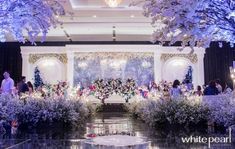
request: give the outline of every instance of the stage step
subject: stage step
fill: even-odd
[[[99,112],[127,112],[127,111],[124,104],[120,104],[108,103],[110,104],[105,104],[100,107],[98,111]]]

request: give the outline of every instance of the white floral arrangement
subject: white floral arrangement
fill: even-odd
[[[209,113],[209,111],[207,107],[199,103],[195,102],[191,102],[185,99],[179,100],[163,100],[159,99],[157,100],[144,100],[140,102],[134,103],[132,103],[129,107],[128,105],[129,112],[133,114],[150,125],[152,126],[169,124],[167,125],[186,125],[184,126],[192,125],[196,125],[207,121]]]
[[[203,103],[207,106],[208,106],[210,110],[209,121],[214,122],[217,124],[222,125],[228,127],[235,124],[235,99],[233,95],[229,94],[224,94],[226,95],[212,96],[214,97],[205,98]]]
[[[3,121],[9,123],[13,121],[17,121],[19,125],[30,126],[48,125],[58,123],[66,124],[71,125],[77,124],[83,122],[91,113],[92,108],[89,108],[88,105],[76,99],[70,99],[72,100],[61,98],[37,98],[27,97],[26,99],[22,100],[18,98],[14,98],[8,95],[0,95],[0,121]]]
[[[177,124],[186,126],[193,125],[203,124],[207,124],[207,122],[212,122],[218,125],[222,126],[227,127],[231,126],[235,124],[235,101],[233,97],[229,96],[215,96],[214,99],[209,100],[194,100],[186,98],[179,99],[163,100],[162,99],[152,100],[149,99],[131,103],[126,106],[129,112],[147,123],[152,126],[170,124],[168,125],[173,125]]]

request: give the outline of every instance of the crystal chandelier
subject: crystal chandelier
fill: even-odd
[[[105,0],[105,3],[110,7],[114,8],[118,6],[122,1],[123,0]]]

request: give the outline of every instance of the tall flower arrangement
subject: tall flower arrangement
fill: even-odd
[[[184,47],[189,44],[193,48],[194,46],[203,47],[209,47],[211,41],[224,41],[229,42],[233,48],[235,41],[235,0],[136,0],[139,2],[144,2],[143,7],[144,11],[144,15],[151,18],[153,27],[156,29],[153,35],[154,41],[159,41],[162,43],[169,40],[171,45],[177,41],[182,41],[182,46]],[[138,3],[134,3],[135,6]],[[219,46],[222,46],[221,42]]]
[[[55,27],[57,22],[56,16],[62,15],[66,14],[60,0],[0,0],[0,41],[3,42],[7,39],[6,35],[10,35],[12,36],[17,40],[21,42],[25,42],[25,37],[23,37],[28,35],[30,42],[34,42],[36,38],[40,33],[43,36],[42,41],[44,41],[47,33],[52,26]]]

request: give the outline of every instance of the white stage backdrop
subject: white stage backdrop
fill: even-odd
[[[79,82],[83,86],[87,86],[91,85],[91,83],[97,79],[108,79],[113,78],[115,79],[120,78],[123,80],[130,78],[136,80],[137,85],[147,85],[154,80],[154,53],[117,53],[99,52],[101,53],[76,53],[74,60],[74,85],[77,85]]]
[[[59,81],[68,81],[72,87],[80,82],[85,86],[89,85],[94,80],[101,78],[120,78],[124,79],[131,78],[135,79],[138,85],[148,84],[149,82],[155,80],[156,83],[163,80],[172,81],[175,79],[183,80],[187,71],[188,66],[192,66],[193,72],[193,81],[194,85],[204,85],[204,65],[203,61],[204,57],[205,49],[201,48],[194,48],[195,53],[189,54],[191,50],[190,48],[186,48],[182,51],[177,51],[178,47],[165,47],[157,45],[67,45],[65,46],[56,47],[50,46],[51,47],[25,46],[21,47],[21,51],[23,60],[23,66],[22,75],[26,76],[28,80],[33,81],[35,67],[38,66],[43,76],[44,81],[50,83],[55,83]]]

